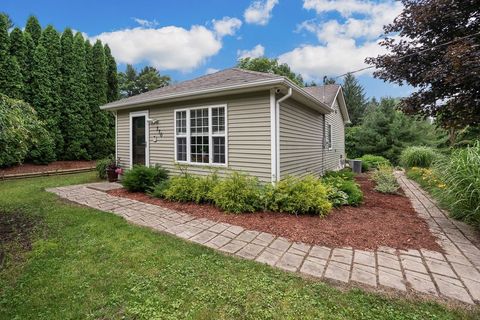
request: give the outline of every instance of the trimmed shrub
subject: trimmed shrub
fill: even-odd
[[[196,203],[213,203],[212,191],[219,182],[218,174],[214,173],[204,177],[199,177],[196,181],[193,191],[193,198]]]
[[[403,167],[407,168],[416,167],[420,167],[427,168],[431,166],[434,161],[438,158],[438,154],[433,148],[421,146],[411,146],[413,147],[408,147],[402,151],[400,158],[400,163]]]
[[[159,190],[156,190],[160,196],[166,199],[171,201],[186,202],[195,201],[195,190],[198,178],[192,175],[186,173],[181,175],[170,178],[169,183],[163,186],[164,187],[160,186],[159,189],[164,188],[163,192],[159,192]]]
[[[159,166],[152,167],[148,167],[141,165],[135,165],[132,169],[126,170],[124,174],[121,182],[124,187],[129,191],[134,192],[144,192],[151,191],[155,185],[168,178],[168,171]]]
[[[390,161],[387,159],[381,156],[366,154],[361,157],[360,160],[362,160],[362,171],[366,172],[367,171],[379,168],[379,166],[384,165],[390,166]]]
[[[439,160],[435,165],[434,170],[436,174],[445,184],[444,188],[439,188],[439,194],[440,202],[447,207],[454,218],[460,219],[480,227],[480,141],[477,141],[473,146],[453,151],[450,157]]]
[[[345,180],[354,180],[355,173],[349,168],[345,168],[338,171],[327,171],[324,175],[323,177],[326,178],[335,177],[339,177]]]
[[[115,164],[115,159],[113,155],[111,155],[107,158],[105,158],[97,161],[96,164],[96,169],[97,175],[99,178],[104,180],[107,179],[107,172],[106,174],[107,167],[108,167],[113,164]]]
[[[254,212],[262,208],[262,189],[257,178],[253,177],[238,172],[234,172],[225,179],[221,180],[216,184],[211,193],[211,198],[216,206],[225,211],[233,213]]]
[[[361,190],[359,185],[353,180],[344,179],[339,175],[335,176],[329,175],[323,179],[324,182],[335,189],[344,193],[347,194],[347,202],[346,204],[350,205],[355,206],[359,205],[363,200],[363,193]]]
[[[170,179],[167,179],[160,182],[154,186],[153,190],[148,192],[149,195],[158,198],[165,198],[165,191],[169,188],[170,184]]]
[[[265,197],[268,210],[298,214],[317,214],[321,216],[326,216],[332,207],[332,203],[328,200],[328,188],[324,185],[320,179],[312,175],[308,175],[302,178],[288,177],[280,181],[273,187],[267,188]]]
[[[393,168],[390,166],[382,165],[372,173],[372,179],[376,182],[375,190],[382,193],[393,194],[397,193],[399,186],[395,177],[393,173]]]

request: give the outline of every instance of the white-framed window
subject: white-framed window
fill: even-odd
[[[332,126],[329,122],[327,125],[327,146],[329,150],[332,150]]]
[[[174,117],[175,119],[175,161],[179,163],[213,165],[226,165],[227,161],[227,140],[226,135],[227,127],[226,110],[226,105],[218,105],[214,106],[209,106],[184,109],[176,109]]]

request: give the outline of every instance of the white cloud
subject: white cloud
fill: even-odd
[[[237,50],[237,53],[238,59],[241,59],[249,57],[252,58],[256,58],[264,56],[264,53],[265,49],[261,44],[257,44],[255,47],[250,50]]]
[[[342,74],[365,67],[364,59],[368,56],[375,56],[385,51],[375,41],[366,43],[360,46],[356,46],[354,39],[339,39],[338,41],[330,42],[326,45],[306,45],[295,49],[279,56],[279,62],[288,64],[293,70],[302,74],[306,80],[319,79],[326,75],[330,76],[334,76]],[[371,70],[366,70],[358,74],[371,72]]]
[[[208,58],[217,54],[222,47],[221,38],[218,37],[215,32],[204,27],[195,25],[189,29],[173,26],[169,26],[158,28],[142,28],[140,27],[109,32],[105,32],[90,38],[93,40],[99,39],[110,46],[112,53],[118,62],[123,63],[135,64],[142,62],[146,62],[161,70],[178,70],[186,72],[192,70],[200,65]]]
[[[144,27],[153,27],[158,26],[159,23],[155,20],[155,19],[151,21],[149,20],[137,18],[131,18],[141,26]]]
[[[319,41],[319,45],[304,45],[283,54],[279,57],[279,61],[288,63],[296,72],[300,72],[306,79],[321,79],[324,75],[333,76],[343,74],[347,72],[363,68],[367,66],[364,62],[365,58],[385,53],[384,49],[378,45],[379,38],[383,31],[383,26],[392,22],[402,9],[402,3],[391,0],[384,0],[380,2],[369,2],[361,0],[304,0],[304,8],[315,11],[318,15],[334,11],[340,13],[341,17],[319,23],[316,19],[304,21],[297,27],[297,31],[305,30],[314,33]],[[370,69],[359,73],[370,73],[374,70]]]
[[[214,68],[207,68],[205,75],[206,74],[210,74],[215,73],[221,70]]]
[[[263,1],[259,0],[255,0],[255,1],[251,3],[249,7],[245,10],[244,15],[245,21],[248,23],[262,25],[266,25],[269,21],[271,17],[271,11],[273,10],[274,6],[278,4],[278,0],[267,0]]]
[[[213,26],[215,31],[219,37],[222,37],[228,35],[234,35],[237,30],[241,27],[242,23],[238,18],[223,17],[221,20],[212,20]]]

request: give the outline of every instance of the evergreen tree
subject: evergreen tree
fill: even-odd
[[[8,31],[8,22],[6,16],[0,13],[0,92],[12,98],[21,98],[23,89],[23,82],[20,68],[16,58],[10,54],[10,41]]]
[[[61,82],[60,63],[60,38],[58,33],[52,26],[48,26],[43,32],[35,51],[32,78],[32,99],[33,105],[41,119],[45,121],[54,138],[57,157],[63,154],[63,138],[60,127],[62,121],[61,116],[61,109],[60,86]]]
[[[135,69],[131,64],[127,64],[125,72],[123,72],[119,73],[119,83],[121,95],[124,97],[129,97],[140,93],[137,87],[137,73]]]
[[[35,50],[35,44],[29,32],[24,32],[24,39],[26,48],[25,55],[25,69],[23,70],[24,82],[25,87],[24,88],[24,92],[23,96],[24,100],[32,105],[33,104],[32,97],[32,86],[33,70]]]
[[[7,25],[7,30],[8,30],[14,27],[14,23],[13,22],[8,14],[4,12],[0,12],[0,15],[4,17],[5,17]]]
[[[364,118],[363,122],[360,126],[350,127],[346,131],[346,149],[347,153],[350,158],[357,157],[367,154],[381,155],[389,159],[392,163],[396,164],[401,152],[405,147],[413,145],[425,145],[436,146],[439,139],[439,134],[436,130],[435,126],[425,121],[421,121],[406,115],[397,109],[399,101],[392,98],[382,98],[380,102],[377,106],[371,108]]]
[[[25,29],[25,31],[29,33],[31,35],[32,39],[35,44],[35,46],[38,45],[40,37],[41,37],[42,33],[42,28],[37,18],[33,15],[28,18]]]
[[[83,39],[80,39],[82,49],[78,52],[77,39],[74,46],[74,38],[71,29],[67,28],[63,33],[61,39],[61,71],[62,81],[61,85],[62,117],[61,129],[65,144],[63,158],[67,160],[88,159],[88,154],[86,148],[87,143],[86,134],[82,113],[85,103],[86,81]]]
[[[110,47],[106,44],[104,47],[105,52],[106,66],[107,88],[107,102],[111,102],[117,100],[119,96],[119,88],[117,74],[117,65],[115,60],[111,53]]]
[[[346,75],[344,81],[343,88],[345,99],[346,104],[348,109],[349,115],[352,125],[356,125],[360,124],[363,117],[365,113],[366,107],[366,100],[365,96],[364,89],[359,83],[357,79],[350,73]]]
[[[112,153],[114,148],[114,141],[111,139],[113,135],[109,118],[112,116],[98,107],[107,103],[107,83],[105,57],[104,49],[100,40],[97,40],[93,46],[91,51],[89,73],[90,71],[89,82],[89,90],[91,93],[91,97],[90,104],[92,119],[91,135],[90,139],[92,146],[91,158],[98,159],[104,157]]]
[[[125,72],[119,72],[119,83],[120,89],[122,96],[126,97],[135,95],[153,90],[161,87],[168,86],[172,79],[168,76],[162,76],[156,68],[149,66],[145,66],[137,75],[137,73],[133,66],[128,64]]]
[[[22,85],[24,91],[27,86],[27,71],[28,73],[27,64],[27,45],[22,31],[17,27],[12,30],[10,34],[10,55],[16,58],[17,62],[19,66],[22,78]],[[24,95],[22,91],[22,99],[25,100]]]

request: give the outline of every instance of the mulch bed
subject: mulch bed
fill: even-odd
[[[364,203],[358,207],[345,206],[340,208],[335,208],[325,219],[317,216],[303,215],[297,216],[285,213],[263,212],[242,214],[238,215],[228,214],[211,205],[200,205],[192,203],[181,203],[168,201],[151,197],[142,193],[131,193],[123,189],[112,190],[107,193],[115,196],[124,197],[188,213],[194,216],[241,226],[247,229],[262,231],[285,237],[291,240],[312,244],[323,245],[331,247],[341,247],[348,246],[359,249],[378,249],[381,245],[401,249],[418,249],[422,248],[437,251],[442,251],[435,238],[430,232],[426,222],[416,214],[408,198],[404,194],[394,195],[388,195],[379,193],[374,190],[374,183],[365,175],[361,175],[356,178],[364,194]]]
[[[46,165],[41,165],[31,164],[27,163],[12,167],[0,169],[0,176],[5,175],[19,174],[34,173],[55,171],[59,170],[78,169],[92,168],[95,167],[96,161],[56,161]]]

